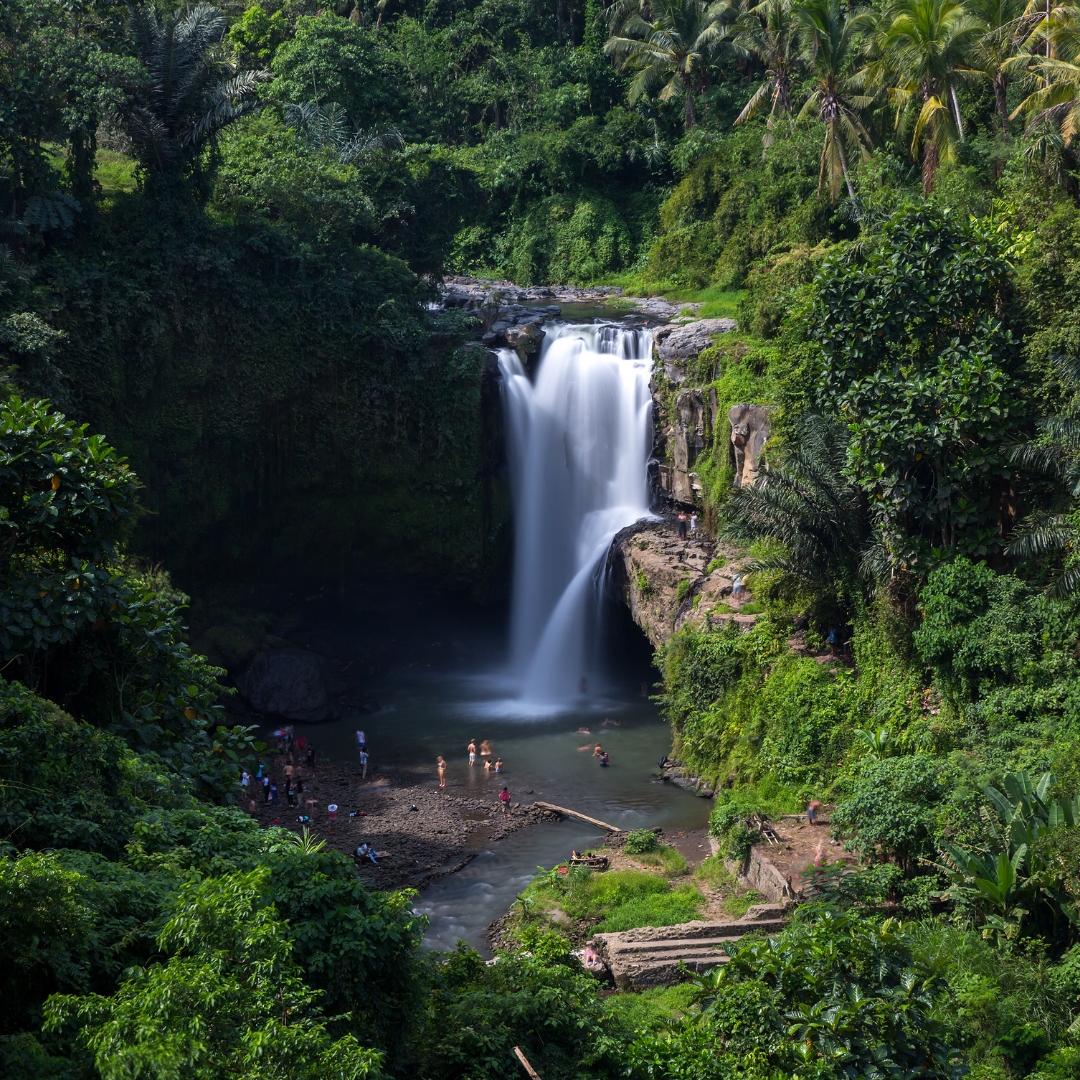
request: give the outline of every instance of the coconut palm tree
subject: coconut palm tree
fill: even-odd
[[[1032,15],[1024,0],[970,0],[968,11],[981,22],[981,32],[969,56],[970,64],[991,83],[995,98],[995,109],[1003,138],[1007,140],[1011,137],[1007,92],[1010,81],[1018,72],[1017,58],[1024,54],[1024,46],[1041,15]]]
[[[684,125],[687,132],[695,127],[694,91],[703,80],[710,57],[729,36],[729,27],[722,21],[730,9],[729,0],[654,0],[650,5],[628,13],[603,47],[603,51],[617,60],[625,68],[637,71],[630,85],[629,99],[632,105],[644,95],[659,88],[659,100],[667,100],[681,96],[684,100]]]
[[[870,84],[884,84],[895,107],[898,130],[913,105],[918,111],[911,143],[911,155],[921,159],[923,193],[930,195],[941,160],[953,157],[957,142],[964,138],[963,123],[956,94],[957,80],[978,75],[968,60],[983,27],[959,0],[898,0],[882,14],[875,43],[875,59],[864,69],[863,78]]]
[[[834,202],[839,194],[841,182],[845,184],[851,199],[856,198],[848,163],[848,153],[853,151],[865,159],[869,158],[871,139],[858,113],[873,104],[873,96],[857,92],[851,74],[851,62],[867,20],[862,15],[846,15],[839,0],[806,0],[796,10],[796,17],[803,30],[803,57],[811,76],[811,92],[799,114],[799,120],[816,115],[824,124],[825,132],[819,172],[819,196],[828,182],[830,197]]]
[[[140,161],[146,169],[165,173],[192,161],[202,144],[256,105],[256,84],[270,77],[268,72],[254,71],[237,72],[220,44],[228,24],[220,10],[203,3],[186,12],[180,11],[164,19],[150,6],[132,11],[131,26],[137,58],[149,78],[130,89],[128,99],[118,111]]]
[[[1040,77],[1042,85],[1028,95],[1012,115],[1028,114],[1028,130],[1053,121],[1059,128],[1067,146],[1080,130],[1080,8],[1074,5],[1041,7],[1031,3],[1027,16],[1034,21],[1034,28],[1025,45],[1025,51],[1016,57],[1014,65]]]
[[[734,122],[737,126],[756,116],[767,104],[769,108],[768,130],[762,141],[767,148],[772,142],[772,130],[778,117],[789,114],[792,106],[792,83],[798,69],[798,23],[794,14],[792,0],[765,0],[745,12],[736,23],[733,44],[735,50],[758,60],[765,69],[765,79],[748,101]]]

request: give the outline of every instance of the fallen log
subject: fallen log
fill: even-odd
[[[581,820],[608,832],[622,832],[619,828],[574,810],[537,800],[533,805],[542,809]]]

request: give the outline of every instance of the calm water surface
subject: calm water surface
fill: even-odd
[[[364,728],[373,764],[381,770],[420,771],[435,783],[435,759],[440,753],[448,760],[448,790],[494,800],[504,782],[518,801],[541,799],[570,807],[624,829],[658,826],[671,830],[700,828],[707,820],[710,803],[652,778],[652,770],[670,747],[670,732],[655,705],[640,695],[641,682],[656,680],[647,642],[622,609],[612,604],[606,618],[604,678],[566,712],[523,711],[505,674],[506,612],[472,608],[436,598],[380,594],[374,589],[344,614],[322,612],[308,644],[366,672],[364,686],[380,700],[379,712],[348,715],[337,721],[303,727],[325,758],[354,760],[356,727]],[[464,870],[433,883],[419,896],[416,907],[430,918],[427,947],[452,950],[459,939],[485,949],[487,923],[503,914],[541,866],[550,866],[567,857],[571,849],[599,845],[604,835],[585,823],[569,821],[532,826],[482,851]],[[501,777],[467,765],[467,744],[488,738],[505,764]],[[610,753],[611,767],[601,769],[590,752],[596,740]],[[576,734],[580,727],[590,728],[590,735]]]

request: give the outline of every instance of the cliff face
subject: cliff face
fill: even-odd
[[[729,434],[725,417],[720,416],[715,388],[695,388],[694,383],[710,382],[713,374],[699,371],[698,357],[718,336],[735,328],[735,321],[728,319],[706,319],[680,325],[670,324],[655,331],[655,366],[650,386],[654,400],[654,443],[652,480],[658,492],[676,503],[703,508],[703,491],[697,469],[698,462],[711,448],[716,438],[726,440]]]
[[[618,533],[613,541],[608,562],[611,578],[635,620],[656,648],[665,645],[675,632],[686,626],[701,627],[707,622],[716,627],[729,620],[750,626],[756,617],[741,610],[752,603],[752,597],[744,592],[739,599],[732,598],[733,579],[741,571],[742,555],[733,547],[710,539],[680,540],[675,521],[659,519],[638,522]]]

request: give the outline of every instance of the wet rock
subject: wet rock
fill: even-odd
[[[516,350],[524,363],[528,356],[537,354],[546,335],[537,322],[530,321],[510,328],[503,334],[509,347]]]
[[[327,675],[325,661],[314,653],[294,648],[283,648],[260,652],[237,682],[239,692],[255,711],[299,722],[317,722],[335,718],[337,714]]]
[[[656,352],[663,364],[666,377],[673,384],[678,385],[685,380],[685,366],[713,343],[714,336],[732,331],[737,325],[735,320],[727,318],[697,320],[686,324],[664,326],[655,331],[654,338]]]

